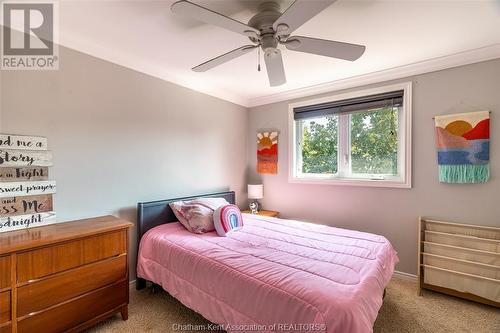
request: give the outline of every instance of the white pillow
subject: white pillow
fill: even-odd
[[[169,204],[178,220],[188,231],[199,234],[209,232],[215,230],[213,216],[214,211],[219,207],[230,204],[223,198],[197,198],[197,199],[186,201],[177,201]]]

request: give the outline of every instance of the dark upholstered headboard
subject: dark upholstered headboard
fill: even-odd
[[[225,198],[230,204],[235,204],[235,191],[229,191],[227,192],[222,192],[198,195],[186,197],[176,198],[150,202],[138,203],[138,224],[137,228],[138,232],[138,243],[139,243],[143,235],[149,230],[159,225],[173,222],[177,222],[177,219],[169,205],[169,203],[181,200],[191,200],[202,197],[210,197]]]

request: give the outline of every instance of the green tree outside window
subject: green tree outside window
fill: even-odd
[[[382,174],[397,175],[398,171],[398,108],[384,108],[376,110],[354,113],[349,116],[351,145],[350,150],[351,172],[358,174]],[[302,173],[335,174],[338,170],[338,116],[332,115],[303,121],[302,134]]]

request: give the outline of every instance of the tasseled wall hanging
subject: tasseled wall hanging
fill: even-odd
[[[475,112],[437,116],[435,118],[438,156],[439,174],[439,178],[440,182],[451,183],[480,183],[487,182],[490,176],[489,161],[489,121],[490,115],[488,111]]]

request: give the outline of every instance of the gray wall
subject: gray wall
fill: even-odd
[[[55,72],[30,71],[22,72],[0,71],[0,132],[46,136],[55,156],[50,178],[57,180],[56,211],[61,220],[113,214],[135,222],[135,207],[137,202],[230,188],[236,191],[239,204],[244,206],[246,181],[264,181],[265,187],[264,208],[279,210],[284,218],[295,218],[381,234],[391,241],[399,253],[401,262],[396,269],[416,274],[416,252],[417,216],[422,215],[475,224],[500,225],[500,207],[497,193],[500,188],[500,146],[497,142],[500,124],[494,120],[500,112],[500,60],[496,60],[413,77],[401,81],[413,80],[413,189],[400,189],[291,184],[287,180],[288,146],[287,102],[252,108],[248,113],[245,108],[61,47],[61,68]],[[439,114],[469,111],[488,110],[493,111],[491,156],[492,178],[488,184],[468,185],[448,185],[438,183],[432,116]],[[255,173],[256,155],[255,132],[261,128],[278,128],[281,133],[279,145],[279,175],[261,177]],[[135,253],[135,240],[131,248]]]
[[[413,189],[402,189],[294,184],[288,183],[288,104],[299,100],[278,103],[252,108],[249,113],[248,144],[248,178],[250,182],[263,181],[265,193],[262,203],[264,208],[281,211],[281,217],[298,219],[381,234],[388,238],[399,253],[400,261],[397,270],[408,273],[416,274],[417,246],[417,219],[419,215],[466,223],[500,226],[500,147],[499,141],[500,123],[497,119],[500,114],[500,59],[417,76],[384,84],[413,80]],[[434,129],[432,117],[435,115],[480,110],[492,110],[491,144],[491,165],[492,177],[489,183],[468,185],[442,184],[438,182]],[[280,130],[278,176],[255,174],[256,156],[256,131],[262,128],[276,128]]]
[[[54,166],[50,171],[51,178],[57,180],[58,192],[55,197],[56,212],[60,220],[65,220],[111,214],[136,222],[136,202],[228,189],[235,190],[240,201],[244,199],[247,134],[247,109],[218,99],[61,47],[60,52],[61,65],[59,71],[3,71],[1,75],[0,107],[1,111],[0,131],[6,133],[44,136],[48,138],[49,148],[54,151]],[[135,253],[135,228],[132,232],[132,253]]]

